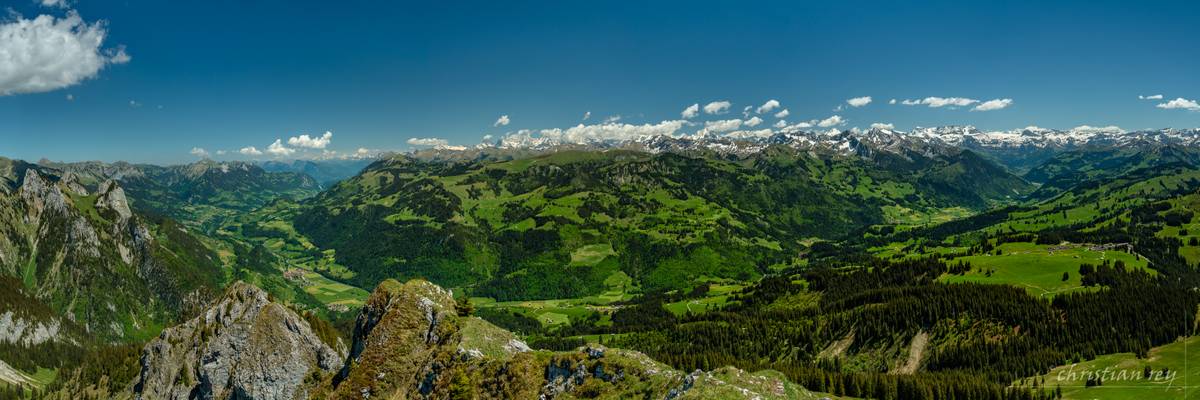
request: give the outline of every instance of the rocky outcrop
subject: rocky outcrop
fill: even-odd
[[[49,211],[60,212],[65,212],[67,208],[66,201],[62,192],[57,186],[43,177],[34,169],[30,168],[25,170],[25,174],[22,181],[22,185],[20,189],[21,197],[25,200],[31,219],[37,219],[45,212]]]
[[[166,330],[145,347],[141,360],[141,371],[132,388],[137,399],[296,399],[309,397],[304,380],[315,374],[332,373],[343,365],[341,356],[320,340],[304,320],[286,307],[270,301],[264,291],[248,284],[239,282],[230,286],[222,297],[203,314],[181,325]]]
[[[8,310],[0,313],[0,343],[11,343],[31,346],[57,340],[63,324],[58,319],[52,318],[42,321],[23,318],[12,310]]]
[[[97,191],[96,208],[108,210],[114,213],[119,221],[128,220],[132,215],[124,190],[113,180],[106,180]]]
[[[78,175],[72,172],[64,172],[59,183],[73,193],[83,196],[89,195],[89,192],[83,184],[81,183]]]

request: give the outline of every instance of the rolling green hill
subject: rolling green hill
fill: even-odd
[[[653,291],[687,288],[702,277],[750,280],[779,267],[791,265],[813,239],[836,239],[868,225],[888,223],[922,223],[1009,201],[1030,189],[1027,183],[969,151],[928,158],[880,153],[872,158],[815,155],[780,146],[744,158],[692,157],[671,153],[653,154],[620,150],[554,152],[526,158],[445,161],[398,156],[375,163],[356,176],[305,202],[293,222],[296,231],[321,249],[335,250],[335,260],[355,274],[346,281],[364,288],[389,277],[424,277],[449,286],[470,287],[473,293],[502,300],[564,298],[594,295],[606,290],[602,282],[617,273],[628,275],[640,290]],[[594,245],[614,250],[585,264],[570,261]]]

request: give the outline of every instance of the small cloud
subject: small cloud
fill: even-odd
[[[959,97],[950,97],[946,98],[940,97],[928,97],[920,100],[903,100],[900,104],[907,105],[926,105],[932,108],[938,108],[947,106],[956,107],[962,107],[971,105],[979,102],[979,100]]]
[[[995,99],[984,102],[975,107],[970,111],[988,111],[1004,109],[1013,103],[1012,99],[1005,99]]]
[[[754,107],[748,105],[743,108],[742,114],[744,118],[748,118],[750,115],[751,111]]]
[[[705,123],[705,127],[698,132],[697,134],[702,136],[711,133],[719,133],[733,131],[738,129],[742,126],[743,121],[739,119],[731,119],[727,120],[709,121]]]
[[[142,105],[143,104],[134,100],[129,100],[128,105],[132,108],[140,108]]]
[[[838,115],[834,115],[817,123],[817,126],[824,128],[826,128],[841,125],[845,123],[844,119]]]
[[[1101,126],[1096,126],[1082,125],[1071,129],[1071,133],[1094,133],[1118,134],[1126,132],[1121,128],[1115,125]]]
[[[493,126],[496,127],[501,126],[505,126],[509,125],[510,121],[509,116],[507,115],[502,115],[494,122]]]
[[[1164,103],[1157,104],[1156,107],[1166,109],[1183,109],[1191,111],[1200,111],[1200,104],[1196,101],[1183,98],[1177,98]]]
[[[703,107],[704,112],[708,114],[718,114],[723,113],[728,111],[732,104],[731,102],[727,101],[715,101],[709,103]]]
[[[1165,97],[1161,94],[1157,94],[1155,95],[1151,95],[1147,96],[1143,95],[1139,95],[1138,98],[1144,100],[1160,100],[1164,98]]]
[[[775,118],[779,118],[780,119],[788,117],[790,115],[790,111],[788,109],[784,109],[773,115]]]
[[[288,156],[294,153],[295,150],[284,146],[281,139],[278,139],[270,145],[269,145],[266,151],[268,153],[277,156]]]
[[[198,147],[194,147],[188,152],[192,155],[202,158],[209,158],[209,152],[206,150],[202,148]]]
[[[106,52],[109,56],[109,62],[112,64],[125,64],[131,61],[131,57],[126,53],[124,45],[116,47],[118,48],[114,51],[110,51]]]
[[[66,94],[65,98],[66,98],[67,101],[73,101],[75,100],[75,96],[72,94]]]
[[[582,119],[583,120],[585,121],[591,118],[591,113],[590,111],[586,111],[584,115]]]
[[[872,97],[868,96],[861,97],[857,97],[846,100],[846,103],[853,107],[861,107],[866,105],[872,102]]]
[[[684,109],[681,113],[681,117],[685,119],[690,119],[696,117],[699,113],[699,104],[694,104]]]
[[[787,122],[784,120],[778,120],[773,126],[780,129],[784,128],[787,126]]]
[[[613,115],[606,118],[601,122],[604,124],[608,124],[617,122],[621,120],[623,116],[619,115]]]
[[[894,124],[888,123],[873,123],[869,126],[873,129],[878,129],[893,130],[895,129]]]
[[[482,138],[483,141],[489,141],[493,139],[493,135],[489,134],[485,134]]]
[[[227,153],[226,150],[218,150],[214,153],[219,156],[224,155]]]
[[[755,110],[757,114],[762,114],[767,113],[771,111],[780,107],[780,102],[774,99],[771,99],[766,102]]]
[[[893,105],[897,103],[897,100],[893,98],[889,100],[888,104]]]
[[[45,7],[64,8],[69,8],[69,3],[65,0],[40,0],[40,4]]]
[[[257,156],[264,153],[253,146],[248,146],[240,149],[239,152],[244,155]]]
[[[303,134],[297,137],[290,137],[287,142],[290,145],[298,147],[316,149],[324,149],[331,141],[333,134],[328,131],[319,137],[311,137],[307,134]]]
[[[417,146],[436,147],[447,146],[449,141],[439,138],[410,138],[405,142],[410,145]]]
[[[755,116],[747,120],[743,123],[748,127],[754,127],[762,123],[763,121],[762,119],[757,116]]]

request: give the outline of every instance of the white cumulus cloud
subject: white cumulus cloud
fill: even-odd
[[[208,158],[210,154],[209,153],[208,151],[202,148],[198,147],[193,147],[190,151],[189,153],[195,156],[202,158]]]
[[[1191,111],[1200,111],[1200,105],[1197,101],[1183,98],[1177,98],[1164,103],[1157,104],[1156,107],[1166,109],[1183,109]]]
[[[1006,99],[995,99],[984,102],[974,107],[971,111],[988,111],[1004,109],[1013,103],[1012,99]]]
[[[67,0],[40,0],[40,4],[45,7],[66,8],[70,7]]]
[[[788,109],[784,109],[775,114],[774,115],[775,118],[779,118],[780,119],[788,117],[790,113]]]
[[[104,22],[87,23],[76,12],[72,11],[61,19],[50,15],[40,15],[32,19],[19,18],[0,23],[0,96],[45,92],[71,86],[96,76],[106,65],[126,63],[131,59],[122,46],[106,49],[102,47],[107,33]]]
[[[704,128],[697,132],[698,135],[702,136],[713,133],[731,132],[738,129],[742,126],[743,121],[739,119],[730,119],[726,120],[710,121],[706,122]]]
[[[754,127],[762,123],[763,121],[762,119],[757,116],[755,116],[743,122],[748,127]]]
[[[444,139],[438,138],[410,138],[406,141],[409,145],[418,146],[434,146],[432,147],[446,146],[448,145],[448,141]]]
[[[297,137],[290,137],[287,142],[289,145],[306,148],[317,149],[324,149],[331,141],[333,134],[328,131],[319,137],[311,137],[307,134],[303,134]]]
[[[869,126],[873,129],[880,129],[893,130],[895,129],[894,124],[888,123],[880,123],[876,122],[878,123],[873,123]]]
[[[283,145],[281,139],[277,139],[270,145],[269,145],[266,151],[268,153],[277,156],[287,156],[292,154],[296,151]]]
[[[1094,134],[1099,133],[1114,134],[1118,134],[1126,132],[1121,128],[1115,125],[1101,126],[1080,125],[1069,130],[1073,133],[1081,133]]]
[[[684,109],[681,113],[681,117],[685,119],[690,119],[696,117],[699,113],[699,104],[694,104]]]
[[[360,147],[355,151],[351,157],[356,158],[364,158],[369,157],[378,152],[378,151]]]
[[[779,120],[772,126],[779,129],[785,128],[788,125],[786,121],[787,120]]]
[[[893,98],[889,100],[888,104],[893,105],[897,103],[897,100]]]
[[[916,100],[903,100],[900,104],[907,105],[926,105],[932,108],[938,108],[947,106],[958,107],[968,106],[979,102],[979,100],[959,97],[925,97],[927,98]]]
[[[510,121],[509,116],[507,115],[502,115],[494,122],[493,126],[496,127],[501,126],[505,126],[509,125]]]
[[[872,102],[872,97],[868,96],[861,97],[857,97],[846,100],[846,103],[853,107],[861,107],[866,105]]]
[[[688,123],[686,120],[670,120],[652,124],[637,125],[624,123],[606,123],[590,125],[580,124],[566,129],[558,128],[534,130],[524,129],[506,136],[501,139],[500,147],[526,147],[549,146],[564,144],[579,144],[598,143],[629,140],[663,135],[672,136]]]
[[[1165,97],[1161,94],[1158,94],[1154,95],[1139,95],[1138,98],[1144,100],[1160,100],[1164,98]]]
[[[755,110],[757,114],[762,114],[767,113],[771,111],[780,107],[780,102],[774,99],[771,99],[766,102]]]
[[[255,156],[264,154],[258,149],[254,146],[248,146],[240,149],[239,153],[246,155]]]
[[[820,121],[816,125],[820,127],[825,128],[841,125],[845,123],[844,119],[838,115],[834,115],[830,117]]]
[[[728,101],[715,101],[709,103],[703,107],[704,112],[708,114],[717,114],[727,112],[732,105],[732,103]]]
[[[590,111],[586,111],[582,119],[586,121],[586,120],[590,119],[591,115],[591,113]]]

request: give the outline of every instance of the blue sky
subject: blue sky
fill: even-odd
[[[1200,97],[1200,46],[1196,41],[1197,2],[817,2],[492,2],[124,1],[78,0],[44,6],[41,0],[3,0],[9,9],[0,33],[39,29],[33,22],[40,14],[59,22],[77,13],[83,27],[102,30],[103,43],[83,51],[96,70],[76,71],[61,83],[28,82],[47,65],[0,59],[0,150],[0,156],[28,159],[132,161],[176,164],[197,159],[190,150],[201,147],[214,159],[272,158],[265,150],[277,140],[297,158],[335,151],[341,156],[363,149],[406,150],[410,138],[437,138],[453,145],[473,145],[489,134],[498,137],[523,129],[566,128],[620,115],[619,124],[653,124],[678,119],[687,106],[729,100],[731,111],[714,116],[702,112],[678,133],[691,133],[710,120],[743,119],[742,108],[777,99],[782,107],[762,115],[762,129],[779,121],[772,113],[788,109],[787,123],[815,122],[839,115],[842,129],[888,123],[904,128],[967,123],[985,129],[1010,129],[1033,125],[1063,129],[1081,125],[1116,125],[1126,129],[1200,126],[1200,113],[1185,100],[1168,109],[1155,106],[1179,98],[1193,102]],[[930,97],[978,99],[963,107],[887,104]],[[303,133],[315,138],[332,131],[329,142],[308,141],[309,148],[287,142]],[[985,101],[1011,99],[1003,109],[971,111]],[[872,103],[850,108],[847,99],[870,95]],[[265,155],[243,155],[237,151],[250,145]],[[493,126],[501,115],[508,115],[508,125]],[[1138,99],[1138,95],[1164,95],[1162,100]],[[15,46],[15,40],[0,40],[0,46]]]

